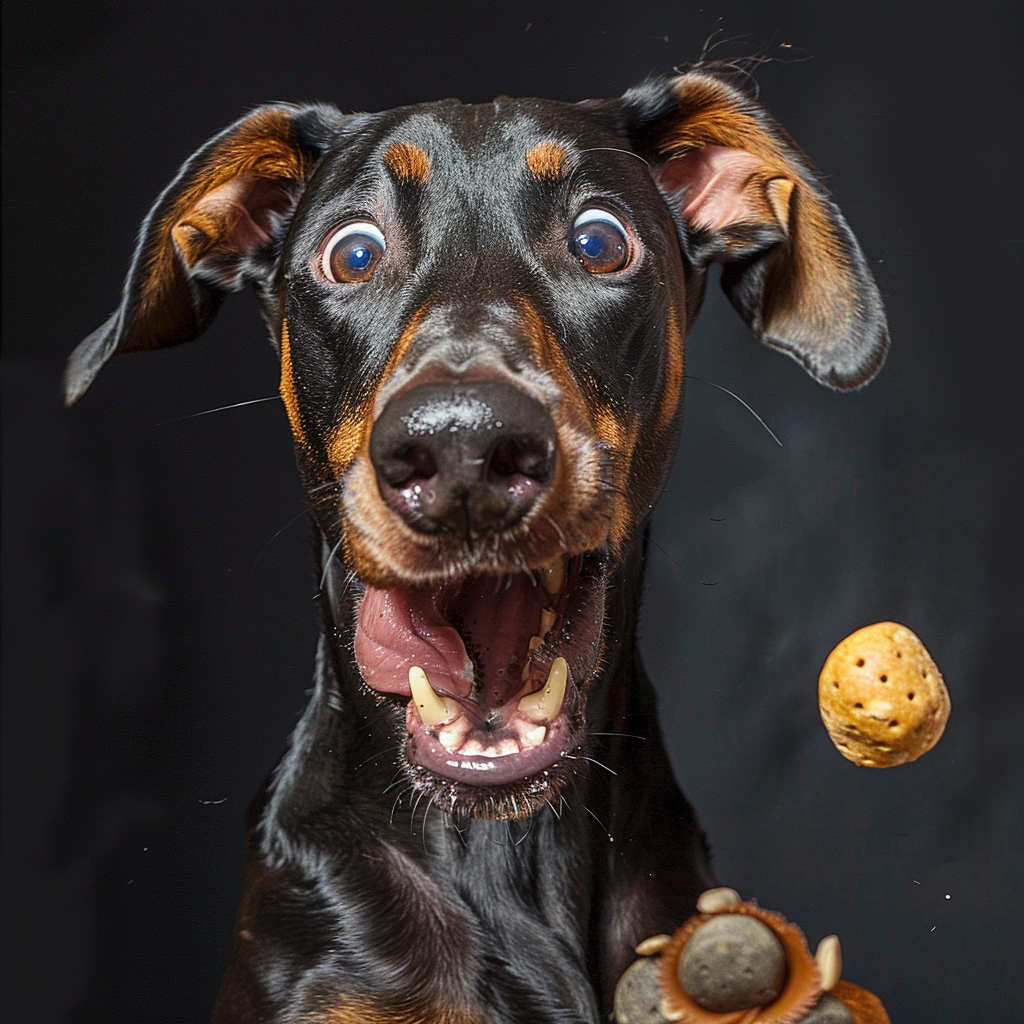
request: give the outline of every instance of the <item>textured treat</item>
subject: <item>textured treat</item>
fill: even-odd
[[[843,1002],[829,994],[825,994],[811,1010],[806,1017],[801,1020],[799,1024],[856,1024],[852,1011]]]
[[[891,1024],[890,1019],[879,998],[869,991],[846,981],[840,980],[830,994],[842,1001],[852,1013],[855,1024]]]
[[[782,990],[786,976],[786,957],[781,943],[769,927],[755,918],[737,914],[721,914],[698,928],[681,954],[678,970],[679,980],[687,994],[702,1008],[719,1013],[752,1008],[774,1002]]]
[[[661,992],[658,982],[658,960],[651,958],[635,961],[622,975],[616,987],[614,997],[614,1017],[617,1024],[668,1024],[668,1020],[661,1012]]]
[[[950,712],[949,696],[939,670],[919,638],[909,628],[889,621],[862,628],[840,642],[828,657],[819,677],[819,704],[822,718],[834,744],[847,759],[868,767],[886,767],[912,761],[928,751],[940,739]]]
[[[821,997],[820,976],[816,961],[811,956],[802,932],[779,915],[747,902],[741,902],[730,909],[716,914],[697,914],[687,920],[673,935],[671,941],[660,956],[658,979],[663,996],[662,1011],[669,1020],[695,1024],[797,1024]],[[680,965],[690,942],[712,922],[737,916],[752,918],[767,926],[781,945],[785,956],[785,978],[783,986],[777,997],[766,1005],[722,1013],[706,1009],[691,997],[680,981]]]

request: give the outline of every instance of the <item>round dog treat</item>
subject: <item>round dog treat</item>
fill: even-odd
[[[839,643],[827,658],[819,678],[819,705],[822,718],[835,747],[852,762],[869,767],[886,767],[914,760],[932,748],[943,733],[950,711],[950,699],[940,672],[922,642],[909,628],[893,622],[880,622],[858,630]]]
[[[661,1011],[661,991],[658,982],[658,959],[649,957],[634,962],[622,975],[616,987],[614,997],[614,1017],[617,1024],[669,1024]]]
[[[678,967],[678,976],[683,988],[693,1001],[705,1009],[719,1013],[746,1009],[771,1003],[778,998],[786,979],[786,956],[781,943],[769,927],[754,917],[726,913],[715,917],[697,929],[684,948]]]

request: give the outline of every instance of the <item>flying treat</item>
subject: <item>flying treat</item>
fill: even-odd
[[[861,628],[840,642],[827,658],[819,677],[819,709],[826,728],[837,749],[852,762],[869,767],[887,767],[915,760],[934,746],[943,733],[950,711],[950,699],[940,671],[919,638],[909,628],[893,622],[882,622]]]

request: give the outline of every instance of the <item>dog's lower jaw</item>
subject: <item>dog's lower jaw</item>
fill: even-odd
[[[672,930],[694,910],[696,896],[712,882],[705,849],[691,811],[675,784],[657,727],[653,695],[632,641],[639,598],[640,546],[609,579],[603,663],[587,684],[586,723],[556,798],[517,808],[521,816],[454,813],[415,785],[401,752],[407,737],[403,704],[368,690],[341,636],[350,635],[358,598],[341,568],[327,570],[320,605],[324,619],[312,699],[251,821],[247,897],[261,904],[260,915],[248,916],[243,904],[222,1002],[226,1009],[218,1021],[277,1020],[264,1006],[291,1005],[288,1019],[317,1020],[305,1007],[340,1005],[345,993],[365,991],[369,971],[381,1006],[462,1005],[473,1009],[481,1023],[578,1021],[595,1024],[608,1018],[614,983],[632,959],[635,943],[649,935]],[[300,979],[281,976],[279,1004],[254,982],[246,965],[260,956],[260,928],[271,906],[303,919],[301,962],[314,964]],[[365,962],[366,950],[391,949],[388,961]],[[486,951],[501,951],[501,969]],[[267,937],[280,947],[280,933]]]

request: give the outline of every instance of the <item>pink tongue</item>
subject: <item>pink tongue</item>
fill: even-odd
[[[409,696],[408,671],[413,664],[422,667],[436,690],[454,696],[469,697],[473,689],[474,667],[466,648],[467,643],[483,676],[481,689],[474,698],[486,706],[499,706],[521,689],[521,669],[526,659],[530,636],[539,632],[541,609],[551,602],[544,590],[525,575],[510,578],[477,577],[466,580],[455,590],[367,589],[360,610],[354,645],[356,661],[367,684],[377,691]]]
[[[362,675],[367,684],[378,691],[411,696],[407,673],[413,664],[422,667],[436,690],[467,697],[472,686],[473,669],[458,631],[446,623],[434,605],[434,596],[429,593],[399,590],[380,590],[368,587],[362,602],[354,643],[354,653]]]

